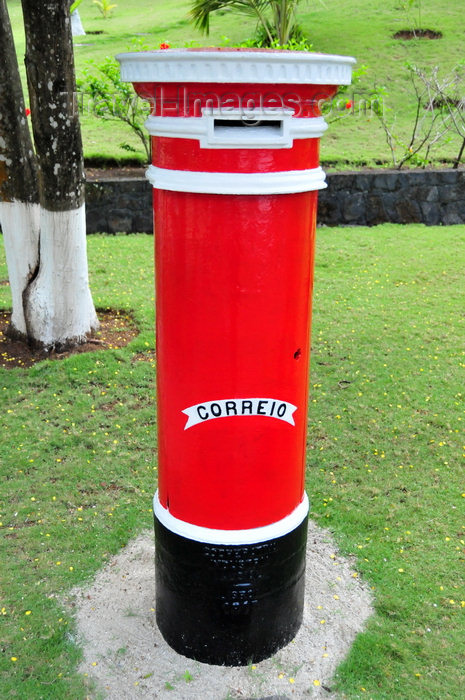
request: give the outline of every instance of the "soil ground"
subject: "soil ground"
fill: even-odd
[[[90,182],[95,181],[113,179],[125,179],[144,178],[147,166],[143,167],[133,166],[128,166],[124,167],[118,167],[98,168],[96,167],[86,168],[86,180]]]
[[[7,368],[19,367],[27,368],[36,363],[45,359],[62,359],[73,354],[126,346],[138,333],[136,326],[129,321],[127,313],[109,309],[97,312],[100,323],[100,328],[88,341],[65,352],[46,351],[33,348],[23,342],[11,339],[7,334],[12,313],[0,310],[0,366]]]

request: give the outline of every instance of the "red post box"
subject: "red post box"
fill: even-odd
[[[152,137],[153,162],[146,173],[154,188],[159,469],[159,488],[154,500],[156,543],[156,612],[158,625],[166,641],[181,654],[209,663],[239,665],[267,658],[294,637],[302,620],[308,500],[304,488],[309,356],[317,191],[326,186],[318,155],[319,139],[326,127],[320,112],[321,101],[333,96],[339,85],[350,83],[353,58],[299,52],[220,49],[154,51],[119,55],[123,80],[133,82],[137,93],[153,105],[146,125]]]

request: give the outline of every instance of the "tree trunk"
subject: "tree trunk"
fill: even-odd
[[[76,8],[71,14],[71,18],[72,36],[83,36],[86,34],[82,24],[78,10]]]
[[[37,167],[30,135],[10,22],[5,0],[0,0],[0,64],[2,68],[0,75],[0,224],[2,229],[12,296],[12,315],[10,330],[12,335],[26,337],[27,331],[23,305],[23,292],[36,273],[39,260],[38,252],[39,230],[39,194],[37,180]]]
[[[39,265],[37,273],[23,294],[27,332],[30,340],[45,346],[64,346],[82,342],[88,333],[97,327],[98,323],[88,284],[84,198],[84,172],[81,136],[76,102],[74,65],[70,18],[68,4],[58,0],[49,0],[39,3],[34,0],[22,0],[26,39],[26,67],[35,147],[37,159],[40,203],[40,234]]]

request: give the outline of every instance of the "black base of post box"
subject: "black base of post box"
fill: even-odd
[[[256,544],[236,545],[209,544],[192,540],[171,532],[155,518],[156,558],[156,620],[162,635],[168,644],[178,653],[205,663],[230,666],[246,665],[268,658],[294,638],[301,624],[303,613],[307,525],[307,518],[294,530],[281,537]]]

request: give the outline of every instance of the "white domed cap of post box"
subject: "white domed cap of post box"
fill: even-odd
[[[198,49],[162,50],[134,53],[126,53],[115,56],[121,65],[121,76],[123,81],[135,82],[194,83],[225,83],[278,84],[301,85],[307,84],[322,85],[348,85],[351,81],[352,65],[357,61],[351,57],[298,51],[234,49]]]

